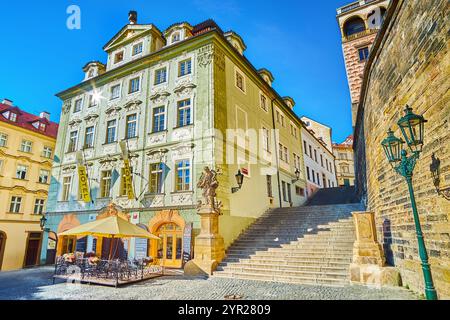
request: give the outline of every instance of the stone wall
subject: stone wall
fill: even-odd
[[[450,203],[436,193],[430,169],[431,157],[434,152],[441,161],[441,186],[447,188],[450,184],[450,132],[449,127],[450,115],[449,86],[450,57],[448,52],[450,23],[449,19],[449,5],[447,0],[424,1],[420,0],[399,0],[393,2],[386,21],[387,27],[377,40],[366,73],[362,91],[355,136],[356,159],[366,158],[365,162],[358,159],[357,166],[360,170],[366,166],[365,172],[360,172],[358,180],[363,186],[360,190],[364,190],[364,176],[367,176],[367,192],[368,210],[375,212],[378,236],[384,247],[387,261],[400,269],[404,284],[419,292],[423,292],[424,285],[411,207],[406,182],[402,177],[396,174],[387,161],[380,143],[386,136],[386,130],[393,128],[397,136],[402,137],[396,124],[399,118],[403,116],[403,110],[406,104],[410,105],[416,114],[422,114],[429,121],[425,126],[425,143],[423,151],[414,173],[414,185],[417,202],[435,285],[440,298],[450,298]]]

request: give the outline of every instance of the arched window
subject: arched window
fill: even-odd
[[[365,31],[366,29],[364,21],[359,17],[355,17],[350,19],[344,24],[344,32],[347,37],[352,35],[355,34]]]

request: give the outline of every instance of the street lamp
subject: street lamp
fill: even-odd
[[[41,230],[44,230],[46,222],[47,222],[47,219],[45,215],[42,215],[41,219],[40,220],[40,226]]]
[[[300,171],[297,167],[295,173],[296,179],[291,181],[293,182],[291,183],[295,183],[300,180]]]
[[[238,172],[235,176],[238,187],[232,188],[232,193],[236,193],[237,192],[241,189],[243,184],[244,176],[241,172],[241,170],[238,170]]]
[[[413,189],[412,180],[413,173],[416,163],[420,156],[423,146],[424,124],[428,121],[423,118],[425,117],[414,114],[409,106],[406,106],[405,112],[405,116],[400,119],[397,123],[401,130],[404,138],[413,155],[408,157],[407,151],[401,148],[405,142],[395,136],[392,130],[388,130],[388,137],[382,143],[387,159],[397,173],[404,177],[407,181],[414,218],[419,249],[419,253],[422,263],[422,267],[425,284],[425,295],[428,300],[437,300],[437,294],[433,284],[433,281],[422,231],[414,193]]]

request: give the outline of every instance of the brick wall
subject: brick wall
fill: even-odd
[[[394,172],[385,157],[381,144],[389,127],[395,129],[396,135],[402,137],[396,123],[402,115],[406,103],[413,107],[415,113],[422,114],[429,121],[426,125],[424,149],[415,169],[413,182],[421,221],[435,284],[440,298],[450,298],[450,203],[436,193],[430,171],[431,157],[434,152],[441,161],[441,183],[443,187],[450,186],[450,101],[449,97],[450,77],[450,57],[448,52],[450,23],[448,18],[450,14],[448,0],[400,0],[394,2],[387,22],[389,26],[377,41],[380,48],[376,48],[369,68],[366,72],[355,135],[356,159],[365,158],[365,161],[358,160],[356,166],[360,171],[358,180],[364,192],[364,181],[367,186],[368,209],[375,212],[379,238],[385,249],[388,262],[398,267],[402,275],[403,283],[418,292],[423,292],[423,280],[412,212],[405,180]]]

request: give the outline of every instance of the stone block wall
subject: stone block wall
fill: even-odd
[[[450,299],[450,202],[437,194],[430,171],[431,157],[434,153],[441,161],[441,186],[447,188],[450,184],[450,76],[449,35],[450,25],[448,0],[425,1],[421,0],[399,0],[393,2],[386,32],[380,35],[379,46],[375,50],[372,63],[366,71],[355,136],[356,159],[366,159],[357,161],[358,170],[366,170],[359,173],[358,182],[364,186],[359,189],[365,191],[364,182],[367,182],[367,194],[368,210],[375,212],[378,237],[384,248],[387,261],[400,269],[403,283],[418,292],[423,292],[424,285],[409,195],[405,179],[396,174],[387,161],[380,143],[386,137],[387,129],[392,128],[398,137],[402,135],[396,124],[399,118],[404,115],[403,111],[406,104],[410,105],[416,114],[422,114],[429,121],[425,126],[425,143],[423,151],[415,169],[413,182],[421,221],[435,285],[441,299]]]

